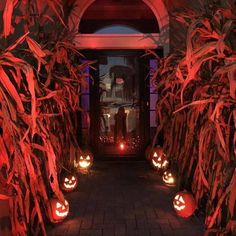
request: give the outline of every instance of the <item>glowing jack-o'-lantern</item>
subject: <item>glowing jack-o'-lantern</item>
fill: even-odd
[[[173,205],[176,212],[179,216],[184,217],[186,218],[191,216],[194,212],[196,208],[196,203],[194,197],[189,193],[185,191],[184,191],[176,194],[173,201]]]
[[[68,175],[63,175],[63,177],[61,179],[60,185],[62,190],[67,191],[65,192],[69,192],[72,191],[76,189],[78,185],[78,179],[76,175],[66,174]]]
[[[175,186],[176,184],[176,178],[174,174],[170,170],[166,170],[163,174],[162,178],[165,184],[169,186]]]
[[[154,148],[152,152],[151,151],[150,156],[151,154],[150,159],[152,167],[158,170],[165,170],[168,166],[169,163],[165,154],[163,150],[163,148],[159,147],[155,147],[157,148]]]
[[[55,223],[60,222],[66,218],[69,212],[69,204],[67,200],[63,203],[58,200],[59,199],[53,198],[51,200],[50,198],[51,213],[52,217],[52,221]]]
[[[80,155],[78,163],[77,161],[74,161],[74,166],[77,168],[84,170],[88,169],[92,166],[93,162],[93,156],[91,152],[89,151],[84,151],[82,155]]]

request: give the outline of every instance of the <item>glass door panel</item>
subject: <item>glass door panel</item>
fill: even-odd
[[[100,113],[99,138],[98,147],[99,145],[99,152],[110,155],[131,155],[139,152],[141,147],[140,130],[140,85],[138,61],[138,56],[121,55],[123,56],[115,55],[107,55],[101,57],[99,60],[99,109]]]

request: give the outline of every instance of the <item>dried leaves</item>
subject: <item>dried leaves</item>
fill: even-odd
[[[12,24],[11,26],[12,20],[12,16],[15,4],[16,5],[18,1],[19,0],[6,0],[6,4],[4,9],[3,18],[4,25],[3,30],[4,37],[10,36],[9,35],[11,32]]]
[[[186,18],[187,12],[183,18],[179,14],[179,19],[189,25],[187,41],[187,51],[182,54],[174,54],[161,61],[155,83],[160,96],[156,109],[158,123],[163,127],[165,143],[164,148],[174,163],[178,163],[179,172],[183,188],[190,186],[200,209],[205,210],[207,226],[211,232],[217,232],[219,236],[231,229],[223,222],[232,222],[235,216],[236,200],[235,182],[236,152],[236,86],[235,79],[236,71],[235,62],[236,54],[233,42],[236,26],[235,16],[232,11],[222,9],[210,17],[203,15]],[[222,214],[222,209],[227,207],[227,211]]]
[[[0,52],[0,152],[0,173],[4,173],[8,184],[12,189],[11,193],[0,192],[0,199],[9,199],[11,208],[12,235],[46,235],[43,219],[45,214],[52,220],[49,199],[54,195],[63,201],[64,197],[59,188],[58,181],[58,174],[62,165],[69,165],[71,160],[67,158],[72,149],[79,150],[75,133],[75,129],[72,118],[79,108],[79,97],[80,87],[85,85],[83,70],[89,63],[81,63],[81,55],[72,43],[73,37],[64,27],[59,30],[61,38],[57,37],[58,32],[51,31],[51,39],[42,29],[41,33],[42,43],[36,40],[38,35],[33,32],[28,31],[13,44],[8,46]],[[18,1],[7,0],[4,12],[4,37],[11,37],[12,20],[14,7],[19,6]],[[48,5],[64,25],[61,0],[54,1],[47,0]],[[36,4],[41,9],[39,15],[44,13],[42,5],[43,1],[23,1],[19,4],[29,4],[23,9],[36,9],[31,4]],[[23,18],[27,24],[31,21],[26,14]],[[39,18],[39,25],[43,25]]]

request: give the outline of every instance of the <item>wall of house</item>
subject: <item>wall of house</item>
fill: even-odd
[[[187,9],[191,9],[196,12],[202,12],[202,5],[200,4],[201,0],[177,0],[179,1],[173,0],[143,0],[152,10],[156,17],[159,23],[160,27],[160,36],[161,44],[165,46],[167,51],[173,52],[178,49],[184,49],[186,45],[185,46],[186,34],[187,30],[186,27],[175,19],[174,14],[182,12],[186,12]],[[77,0],[75,9],[72,12],[69,22],[71,28],[75,27],[79,28],[79,24],[80,20],[83,16],[84,13],[89,6],[97,0]],[[203,2],[210,8],[213,2],[221,2],[225,5],[235,2],[235,0],[207,0]]]

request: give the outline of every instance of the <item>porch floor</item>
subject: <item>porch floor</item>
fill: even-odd
[[[196,216],[186,219],[177,217],[172,207],[172,199],[177,189],[168,187],[163,184],[160,176],[148,166],[147,162],[136,162],[138,161],[124,162],[96,162],[88,175],[80,175],[80,180],[78,190],[72,193],[66,194],[66,198],[70,204],[70,212],[68,218],[61,223],[47,226],[47,231],[49,236],[60,236],[64,235],[69,236],[124,236],[200,236],[204,236],[204,228],[201,222]]]

